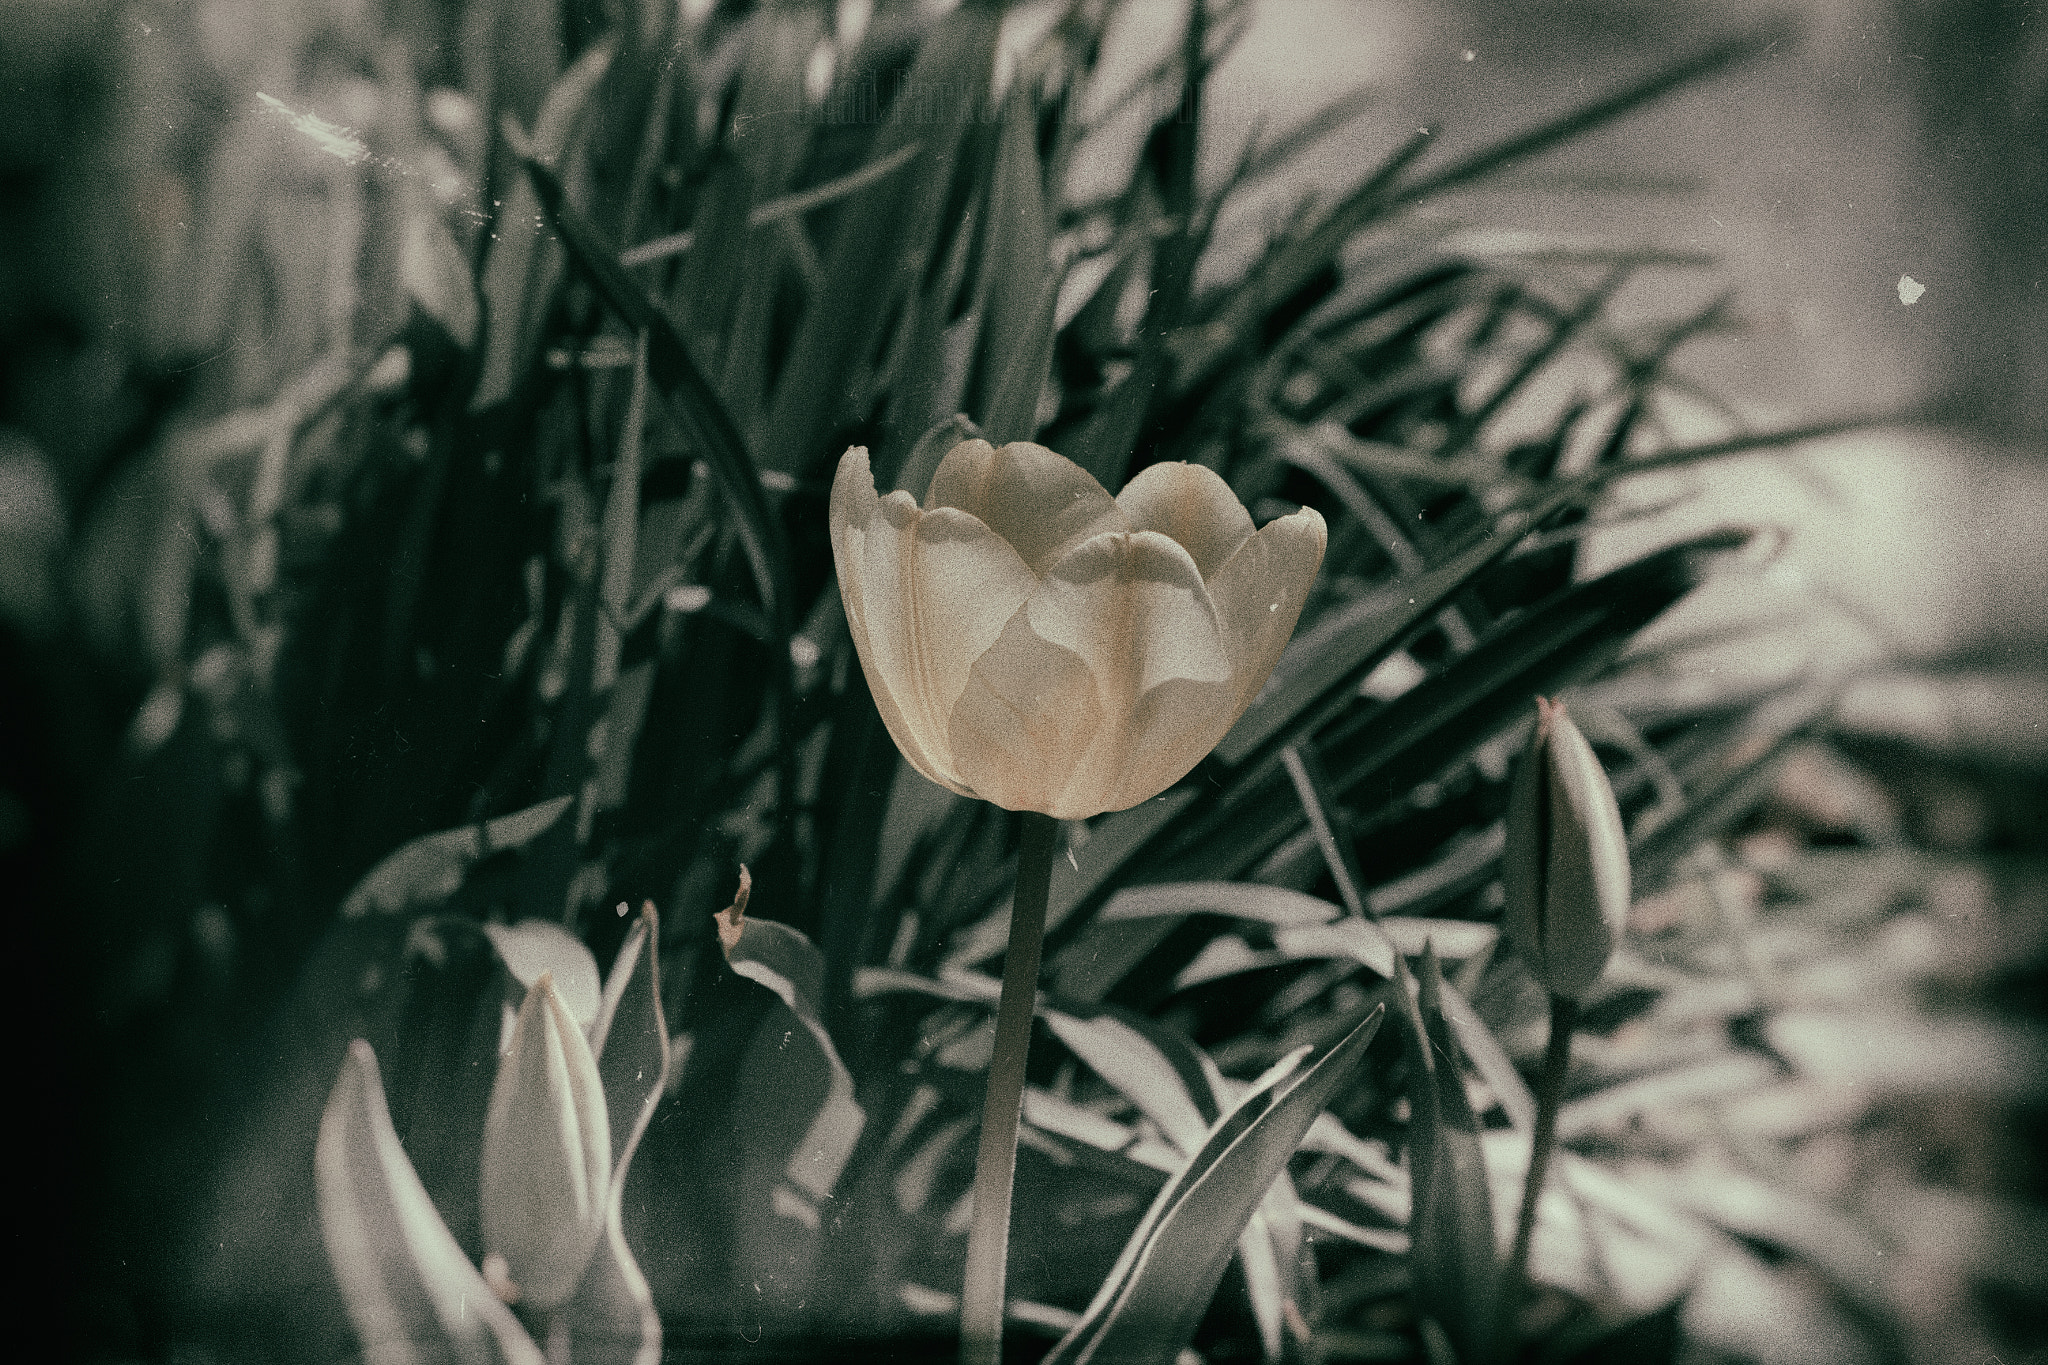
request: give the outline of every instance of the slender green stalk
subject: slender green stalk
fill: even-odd
[[[1020,1114],[1058,821],[1047,815],[1025,811],[1007,951],[978,1150],[962,1300],[961,1365],[996,1365],[1000,1361],[1008,1238]]]
[[[1502,1289],[1500,1317],[1496,1332],[1494,1358],[1500,1361],[1512,1360],[1516,1343],[1518,1314],[1527,1289],[1527,1264],[1539,1200],[1555,1140],[1556,1121],[1562,1089],[1569,1069],[1571,1043],[1579,1011],[1576,1000],[1554,993],[1550,997],[1551,1012],[1548,1045],[1537,1098],[1538,1102],[1530,1161],[1514,1241]]]

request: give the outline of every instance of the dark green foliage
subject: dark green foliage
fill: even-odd
[[[1102,134],[1078,120],[1113,5],[1064,9],[993,90],[1004,6],[968,0],[941,16],[883,3],[821,92],[810,67],[833,14],[808,2],[720,5],[692,26],[666,5],[532,5],[408,6],[412,42],[436,14],[475,11],[490,60],[431,73],[496,134],[471,168],[488,223],[463,274],[380,301],[405,323],[340,339],[341,376],[283,415],[281,492],[160,575],[201,587],[153,629],[184,718],[170,733],[243,771],[240,801],[193,796],[194,888],[251,923],[280,979],[312,960],[282,1029],[324,1096],[342,1037],[308,1024],[359,975],[457,976],[409,1056],[387,1019],[373,1031],[399,1131],[458,1239],[474,1242],[458,1161],[428,1062],[471,1081],[488,1054],[503,982],[471,960],[478,921],[558,921],[609,963],[641,899],[661,905],[660,1000],[680,1053],[633,1166],[623,1219],[675,1345],[786,1350],[939,1337],[959,1275],[965,1192],[1015,850],[1015,818],[905,776],[867,693],[832,579],[824,509],[833,462],[860,442],[882,481],[920,494],[942,452],[965,434],[1045,441],[1115,487],[1154,460],[1213,467],[1261,521],[1312,504],[1330,524],[1330,551],[1294,643],[1249,712],[1193,775],[1157,799],[1070,830],[1053,870],[1046,997],[1025,1100],[1012,1327],[1035,1351],[1071,1328],[1135,1229],[1195,1238],[1165,1292],[1130,1265],[1122,1287],[1214,1356],[1422,1358],[1430,1340],[1472,1362],[1494,1313],[1488,1145],[1527,1126],[1525,982],[1491,955],[1505,753],[1535,694],[1611,683],[1634,636],[1749,544],[1747,527],[1701,536],[1588,580],[1574,571],[1613,480],[1839,429],[1680,441],[1667,428],[1682,343],[1726,322],[1718,305],[1637,338],[1613,332],[1607,305],[1637,273],[1699,267],[1682,253],[1492,253],[1409,210],[1755,54],[1772,34],[1712,46],[1566,116],[1447,166],[1420,135],[1272,239],[1239,279],[1207,283],[1196,271],[1228,200],[1372,106],[1356,95],[1248,147],[1222,187],[1200,184],[1204,79],[1249,17],[1247,4],[1200,5],[1135,97],[1159,110],[1120,194],[1068,203],[1065,172]],[[1742,697],[1614,709],[1609,759],[1647,888],[1750,809],[1805,713],[1755,745]],[[1312,1107],[1267,1089],[1285,1143],[1238,1105],[1245,1084],[1303,1047],[1324,1053]],[[754,875],[752,940],[728,959],[712,935],[742,862]],[[1675,1303],[1677,1286],[1586,1307],[1585,1339]],[[190,459],[240,491],[262,485],[258,442]],[[289,1085],[253,1123],[310,1145],[308,1095]],[[251,547],[298,525],[317,528],[262,577]],[[1596,1288],[1538,1250],[1536,1279],[1593,1304]],[[1230,1167],[1230,1198],[1145,1208]],[[1087,1318],[1069,1350],[1135,1330],[1107,1313]],[[1405,1045],[1368,1048],[1375,1010],[1391,1005]]]

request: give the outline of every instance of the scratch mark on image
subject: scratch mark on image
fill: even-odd
[[[309,112],[296,112],[283,102],[264,92],[257,92],[257,99],[280,115],[296,129],[310,139],[317,149],[352,165],[368,159],[370,152],[366,145],[349,130],[328,122]]]

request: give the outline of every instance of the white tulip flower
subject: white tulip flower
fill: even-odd
[[[1207,754],[1251,703],[1289,640],[1324,552],[1328,532],[1319,513],[1307,507],[1258,529],[1224,481],[1207,467],[1169,462],[1147,467],[1114,499],[1087,471],[1042,445],[971,440],[955,446],[940,464],[922,508],[905,491],[877,496],[865,447],[850,448],[839,464],[829,509],[834,559],[853,639],[881,716],[909,763],[935,783],[1007,808],[1074,820],[1133,806],[1167,789]]]

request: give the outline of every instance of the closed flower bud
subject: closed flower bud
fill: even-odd
[[[1146,468],[1114,499],[1086,471],[1042,445],[971,440],[955,446],[939,465],[922,508],[903,491],[877,496],[865,448],[850,449],[839,464],[829,512],[835,563],[851,632],[879,711],[907,761],[933,782],[1004,807],[1074,820],[1139,804],[1184,776],[1237,721],[1268,676],[1292,632],[1324,552],[1327,531],[1319,514],[1307,507],[1257,530],[1222,478],[1202,466],[1166,462]]]
[[[1596,756],[1561,704],[1538,697],[1538,718],[1511,790],[1504,862],[1506,909],[1503,927],[1510,943],[1540,983],[1553,994],[1581,1002],[1604,971],[1624,926],[1630,902],[1630,871],[1626,836],[1612,789]]]
[[[522,1302],[544,1310],[561,1305],[575,1290],[603,1229],[611,1161],[611,1143],[606,1106],[596,1064],[580,1027],[556,990],[551,975],[544,973],[529,990],[519,1012],[491,1094],[482,1143],[480,1210],[485,1257],[502,1257],[504,1278]]]

